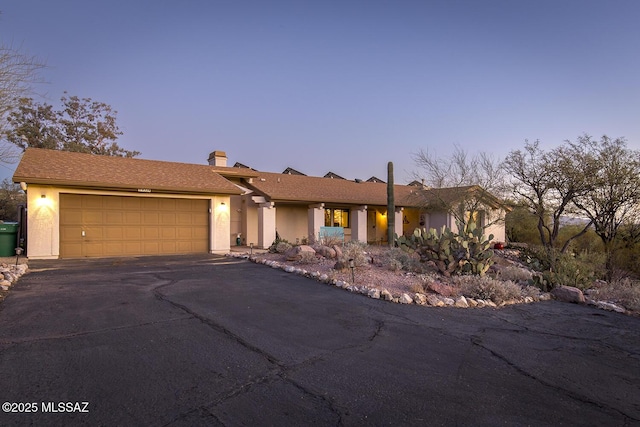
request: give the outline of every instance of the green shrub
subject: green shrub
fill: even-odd
[[[555,270],[545,274],[547,279],[553,288],[560,285],[576,287],[580,289],[585,289],[590,287],[595,279],[603,278],[604,270],[604,254],[593,254],[583,253],[578,255],[568,254],[560,254],[556,255],[555,264]]]

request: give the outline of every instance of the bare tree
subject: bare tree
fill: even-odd
[[[474,222],[476,226],[488,227],[504,220],[504,215],[485,216],[485,220],[482,224],[476,223],[479,215],[493,211],[498,207],[504,186],[504,175],[501,162],[488,153],[482,153],[470,155],[457,144],[451,156],[447,158],[440,158],[426,150],[420,150],[413,155],[413,160],[419,170],[413,176],[430,188],[425,187],[422,192],[418,192],[416,202],[424,204],[425,208],[429,205],[436,205],[440,208],[444,207],[455,219],[461,231],[466,229],[469,223]],[[441,192],[437,189],[446,189]]]
[[[20,98],[32,93],[32,85],[41,82],[38,73],[45,65],[35,57],[24,54],[8,45],[0,45],[0,135],[4,135],[7,127],[7,116],[17,105]],[[20,153],[11,145],[3,142],[0,146],[0,162],[9,163],[14,163],[19,157]]]
[[[610,279],[613,272],[613,266],[612,262],[619,230],[626,220],[636,215],[640,198],[640,152],[628,149],[624,138],[618,138],[613,140],[605,135],[598,141],[592,140],[590,136],[584,135],[578,139],[578,143],[589,148],[588,159],[583,161],[591,163],[594,167],[590,171],[588,178],[593,184],[590,191],[574,196],[572,200],[574,205],[592,221],[596,233],[602,241],[605,249],[607,273]]]
[[[576,212],[571,210],[573,198],[586,194],[591,190],[593,185],[589,178],[592,173],[593,165],[588,159],[588,147],[581,143],[572,143],[566,140],[565,145],[548,152],[543,151],[538,141],[533,142],[525,141],[524,150],[511,151],[504,161],[504,166],[511,176],[510,184],[512,193],[537,217],[537,227],[541,244],[550,252],[556,247],[563,216]],[[587,223],[584,228],[564,242],[560,252],[565,253],[571,241],[585,233],[592,223]]]

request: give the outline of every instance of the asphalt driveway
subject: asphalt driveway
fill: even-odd
[[[0,425],[138,425],[177,426],[200,425],[350,426],[365,425],[532,425],[630,426],[640,424],[640,319],[577,305],[549,302],[492,309],[432,308],[394,304],[357,295],[295,275],[238,259],[212,256],[94,260],[30,261],[31,272],[20,279],[0,308]]]

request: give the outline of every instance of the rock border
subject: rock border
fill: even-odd
[[[322,274],[318,271],[311,271],[273,260],[263,259],[244,253],[233,252],[225,254],[226,256],[245,259],[251,262],[265,265],[275,269],[280,269],[286,272],[302,276],[355,293],[371,298],[402,304],[413,304],[423,306],[463,308],[499,308],[511,305],[532,303],[540,301],[546,301],[554,299],[563,302],[568,302],[591,306],[608,311],[624,314],[632,314],[623,307],[612,302],[595,300],[587,297],[579,297],[583,294],[579,289],[562,286],[555,289],[561,289],[560,292],[543,293],[536,298],[528,296],[523,298],[510,300],[497,304],[491,300],[474,299],[469,297],[461,296],[454,298],[446,297],[433,293],[428,294],[418,293],[404,293],[394,296],[387,289],[372,288],[365,285],[357,286],[342,280],[331,279],[327,274]],[[565,298],[560,296],[568,292],[571,296]],[[580,295],[573,294],[576,290]]]
[[[262,259],[246,254],[233,252],[226,255],[235,258],[241,258],[259,264],[312,279],[322,283],[330,285],[371,298],[402,304],[413,304],[423,306],[465,308],[497,308],[515,304],[529,303],[553,299],[550,293],[543,293],[539,298],[527,297],[516,300],[510,300],[497,304],[490,300],[475,299],[463,296],[452,298],[442,296],[437,294],[409,293],[403,293],[399,295],[393,295],[387,290],[383,288],[353,285],[343,280],[332,279],[326,274],[322,274],[318,271],[311,271],[274,260]]]
[[[2,263],[0,266],[0,302],[8,293],[10,289],[18,280],[18,279],[28,271],[28,264],[10,264]]]

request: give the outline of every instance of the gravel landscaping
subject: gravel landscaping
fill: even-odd
[[[377,298],[397,303],[415,304],[427,306],[467,308],[499,307],[514,304],[532,303],[551,299],[592,305],[602,309],[635,315],[636,311],[625,309],[619,302],[599,300],[594,292],[588,292],[586,296],[579,289],[565,286],[558,287],[551,292],[543,292],[530,282],[536,273],[521,263],[518,250],[495,250],[495,263],[485,277],[469,276],[458,276],[446,277],[438,273],[434,266],[423,264],[419,266],[419,272],[400,269],[400,263],[393,261],[394,257],[389,255],[390,249],[385,246],[365,246],[363,251],[366,261],[357,263],[354,268],[349,268],[342,255],[340,247],[332,246],[335,254],[324,249],[314,250],[313,256],[298,256],[290,250],[286,253],[270,252],[263,253],[231,252],[229,256],[242,258],[274,268],[279,268],[289,273],[302,275],[324,283],[373,298]]]

